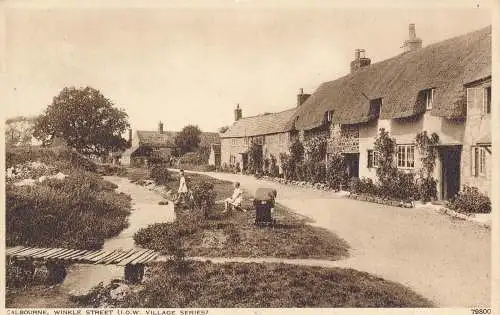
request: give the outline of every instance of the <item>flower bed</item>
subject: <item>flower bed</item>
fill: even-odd
[[[400,207],[407,208],[413,208],[415,203],[411,202],[407,202],[392,200],[385,198],[380,197],[367,194],[360,194],[351,193],[345,197],[352,199],[369,202],[387,205],[390,206]]]
[[[329,191],[334,191],[334,189],[330,188],[328,184],[324,183],[313,183],[305,181],[301,181],[289,180],[283,178],[266,176],[263,176],[258,179],[265,180],[276,182],[281,184],[290,185],[307,188],[310,188],[318,190]]]

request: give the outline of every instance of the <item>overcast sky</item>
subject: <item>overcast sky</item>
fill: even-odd
[[[187,124],[197,124],[203,131],[215,131],[221,126],[233,123],[233,108],[239,102],[245,116],[286,109],[295,106],[297,92],[301,87],[307,92],[313,92],[319,84],[347,74],[356,48],[363,48],[374,63],[402,53],[401,45],[408,35],[408,23],[415,23],[417,35],[426,45],[491,25],[491,9],[482,4],[478,7],[471,1],[462,1],[462,6],[406,9],[370,8],[346,8],[350,1],[339,7],[316,5],[308,7],[303,5],[264,7],[241,2],[219,2],[217,8],[205,5],[193,7],[177,6],[120,8],[116,6],[105,9],[68,7],[34,8],[27,5],[12,6],[5,11],[5,45],[3,49],[6,78],[2,100],[5,116],[40,114],[64,86],[91,86],[98,89],[117,106],[127,111],[133,129],[154,130],[162,119],[167,130],[178,130]]]

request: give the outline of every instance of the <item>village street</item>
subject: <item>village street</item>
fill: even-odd
[[[439,307],[469,307],[490,305],[490,236],[490,230],[470,222],[453,219],[429,209],[412,209],[392,207],[371,203],[333,197],[331,193],[287,186],[273,182],[261,181],[249,176],[221,173],[203,173],[219,179],[241,182],[243,188],[251,194],[260,186],[276,188],[278,192],[277,201],[292,210],[313,219],[316,225],[329,229],[348,242],[351,247],[350,258],[327,265],[352,268],[374,274],[410,287],[436,303]]]

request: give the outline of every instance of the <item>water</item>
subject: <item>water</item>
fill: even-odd
[[[170,222],[174,220],[175,216],[172,202],[167,205],[158,205],[159,202],[164,200],[160,195],[141,186],[131,183],[125,178],[114,176],[107,176],[105,179],[118,185],[117,191],[130,195],[132,199],[132,211],[128,219],[130,225],[116,237],[106,240],[103,246],[104,250],[126,249],[139,248],[134,244],[133,235],[140,229],[146,227],[151,224],[165,222]],[[106,265],[75,264],[68,267],[66,279],[60,284],[41,295],[35,294],[29,290],[23,294],[16,295],[15,299],[11,304],[12,307],[71,307],[72,305],[68,300],[70,292],[74,290],[80,291],[87,290],[101,282],[105,284],[114,279],[123,279],[124,275],[124,266]]]

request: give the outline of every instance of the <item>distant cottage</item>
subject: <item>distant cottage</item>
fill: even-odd
[[[241,109],[236,108],[236,121],[230,129],[222,135],[221,146],[222,163],[239,164],[245,168],[249,138],[261,142],[264,155],[286,151],[292,137],[297,136],[302,142],[314,136],[323,135],[328,138],[326,161],[332,154],[341,153],[344,157],[350,177],[365,177],[376,179],[377,154],[374,150],[374,141],[380,128],[387,130],[396,141],[396,159],[397,167],[408,172],[416,172],[421,163],[415,140],[417,134],[423,131],[437,134],[441,140],[435,148],[438,154],[434,176],[438,183],[438,198],[448,199],[454,196],[463,184],[474,186],[491,195],[491,68],[491,27],[486,28],[424,47],[421,39],[417,38],[414,24],[409,25],[409,39],[403,43],[404,52],[392,58],[372,64],[363,49],[357,49],[350,65],[351,72],[341,78],[321,84],[313,94],[300,102],[301,106],[282,112],[245,118],[241,118]]]
[[[287,153],[294,136],[297,136],[297,132],[294,127],[293,118],[297,111],[297,107],[276,113],[267,113],[260,115],[242,118],[242,109],[237,105],[235,112],[235,121],[229,129],[221,135],[221,162],[223,166],[238,166],[242,170],[247,170],[249,159],[248,155],[250,147],[253,143],[259,145],[263,153],[263,159],[269,159],[272,157],[276,158],[278,168],[282,166],[279,159],[280,153]],[[304,94],[302,90],[297,97],[297,106],[300,106],[307,98],[310,94]]]
[[[146,166],[156,159],[167,161],[171,158],[175,148],[175,138],[179,132],[171,131],[165,131],[162,121],[160,122],[157,131],[147,131],[137,130],[133,132],[129,129],[129,140],[132,146],[124,152],[120,159],[120,163],[124,165],[139,166]],[[214,144],[220,144],[220,139],[218,133],[207,132],[203,132],[200,136],[200,147],[209,147]]]

